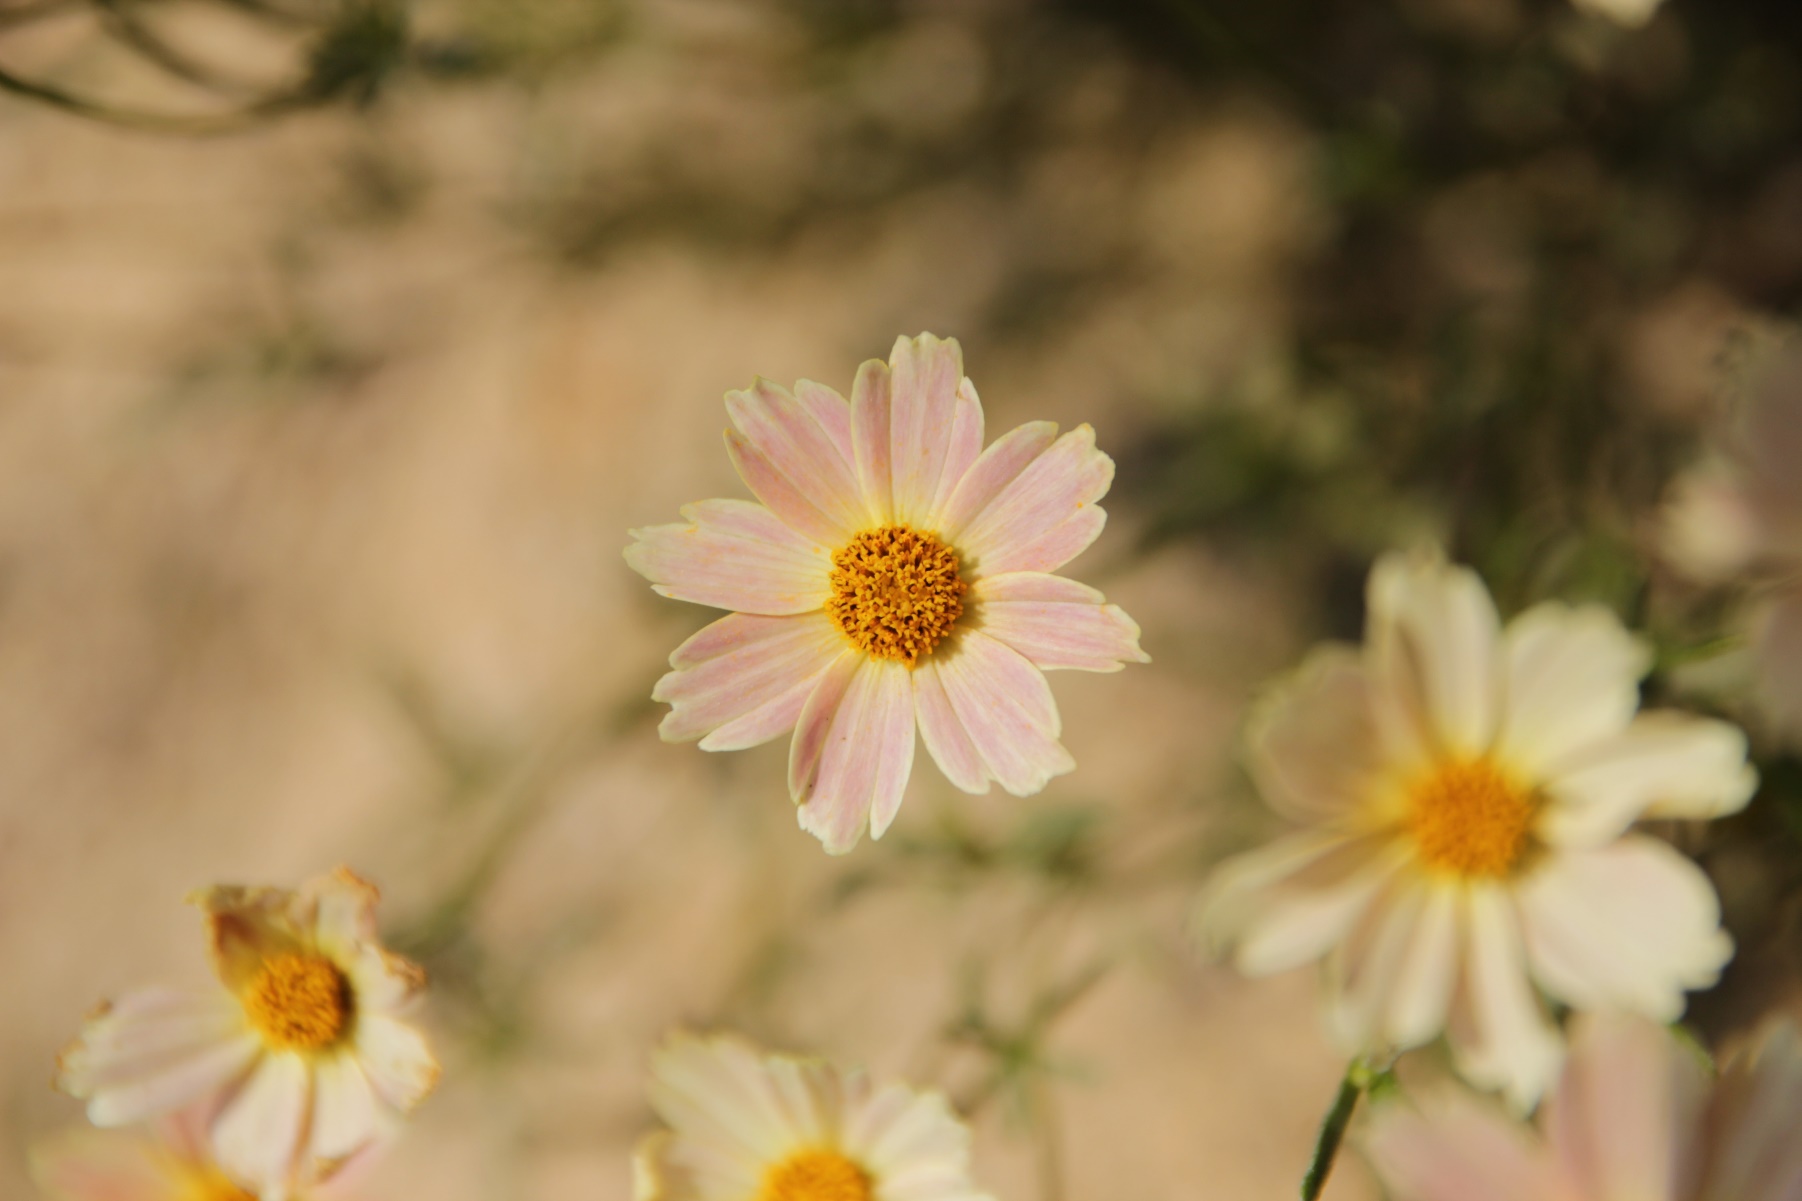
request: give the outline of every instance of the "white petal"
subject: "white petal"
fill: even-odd
[[[1368,589],[1369,629],[1367,639],[1385,685],[1405,699],[1443,752],[1463,756],[1480,755],[1489,749],[1497,729],[1501,687],[1499,659],[1499,623],[1492,600],[1475,572],[1430,558],[1392,554],[1381,559],[1371,573]]]
[[[311,1099],[311,1076],[305,1060],[295,1052],[266,1054],[241,1090],[224,1109],[212,1127],[212,1144],[219,1163],[229,1175],[257,1189],[263,1196],[284,1196],[292,1184]]]
[[[327,1162],[343,1160],[369,1144],[383,1132],[372,1089],[355,1056],[347,1053],[320,1057],[315,1063],[313,1106],[307,1158]]]
[[[1584,747],[1556,766],[1544,783],[1552,803],[1540,824],[1544,837],[1563,845],[1592,846],[1611,839],[1640,817],[1712,818],[1742,809],[1756,789],[1756,774],[1746,761],[1747,745],[1744,733],[1727,723],[1673,712],[1643,713],[1618,735]]]
[[[89,1102],[89,1119],[99,1126],[126,1125],[229,1090],[259,1052],[260,1042],[248,1028],[238,1002],[224,991],[197,996],[162,990],[144,990],[124,996],[87,1022],[80,1038],[59,1056],[57,1084],[62,1090]]]
[[[739,1039],[724,1037],[702,1039],[676,1034],[654,1056],[649,1094],[651,1105],[682,1142],[742,1161],[753,1178],[762,1168],[781,1159],[799,1140],[771,1087],[762,1055]]]
[[[390,1107],[403,1113],[415,1107],[436,1086],[440,1069],[423,1035],[413,1026],[385,1014],[366,1014],[359,1017],[356,1028],[355,1049],[359,1064],[377,1096]]]
[[[1504,637],[1506,705],[1496,751],[1510,764],[1534,776],[1564,755],[1584,745],[1617,734],[1631,721],[1639,706],[1639,681],[1650,667],[1651,654],[1644,642],[1630,634],[1612,612],[1598,604],[1574,608],[1556,602],[1537,605],[1511,622]]]
[[[1503,891],[1494,884],[1470,884],[1465,895],[1466,949],[1465,970],[1448,1033],[1459,1071],[1478,1086],[1502,1089],[1511,1104],[1521,1111],[1529,1109],[1557,1075],[1562,1050],[1555,1030],[1550,1026],[1528,981],[1517,917]]]
[[[1368,801],[1390,764],[1377,726],[1372,686],[1359,653],[1343,646],[1327,646],[1312,652],[1296,672],[1260,697],[1246,725],[1247,764],[1263,798],[1276,810],[1296,820],[1317,821],[1343,816]]]

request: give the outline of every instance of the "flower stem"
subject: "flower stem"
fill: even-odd
[[[1334,1163],[1346,1130],[1360,1097],[1372,1080],[1372,1072],[1361,1059],[1355,1059],[1348,1067],[1333,1103],[1322,1122],[1312,1158],[1301,1187],[1301,1201],[1318,1201]]]

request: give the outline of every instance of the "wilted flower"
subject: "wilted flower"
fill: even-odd
[[[1581,1016],[1574,1024],[1569,1061],[1539,1120],[1539,1132],[1530,1131],[1468,1095],[1440,1094],[1417,1111],[1397,1102],[1376,1112],[1366,1142],[1376,1168],[1399,1201],[1793,1201],[1802,1197],[1802,1140],[1795,1137],[1802,1104],[1802,1049],[1794,1026],[1786,1022],[1770,1028],[1760,1045],[1730,1060],[1713,1083],[1699,1053],[1648,1019],[1613,1014]]]
[[[1378,1055],[1420,1044],[1446,1030],[1461,1071],[1527,1106],[1555,1074],[1561,1047],[1533,986],[1578,1009],[1620,1007],[1672,1021],[1682,1012],[1684,991],[1712,983],[1731,951],[1711,885],[1697,867],[1662,841],[1628,830],[1641,817],[1711,818],[1742,807],[1756,787],[1742,732],[1725,723],[1669,712],[1635,713],[1650,655],[1608,610],[1540,604],[1501,629],[1492,601],[1475,573],[1426,557],[1388,556],[1371,573],[1366,646],[1322,648],[1254,716],[1248,736],[1251,769],[1267,802],[1306,828],[1225,864],[1203,900],[1202,931],[1250,974],[1274,972],[1326,957],[1330,1024],[1349,1050]]]
[[[657,1053],[652,1070],[650,1103],[670,1129],[646,1137],[636,1156],[635,1201],[949,1201],[992,1201],[969,1180],[969,1131],[937,1092],[917,1092],[900,1084],[873,1085],[861,1072],[840,1070],[824,1061],[766,1054],[737,1038],[676,1035]]]
[[[425,983],[420,967],[381,948],[375,921],[376,889],[343,869],[293,890],[215,886],[190,898],[207,913],[214,967],[224,989],[200,995],[160,990],[136,991],[100,1007],[59,1060],[58,1087],[88,1102],[89,1118],[98,1126],[119,1126],[195,1104],[215,1111],[208,1133],[212,1156],[229,1175],[271,1201],[282,1201],[296,1184],[327,1177],[345,1160],[367,1147],[434,1087],[439,1069],[422,1035],[398,1015]]]
[[[652,696],[673,706],[660,727],[666,740],[700,739],[704,750],[743,749],[793,731],[788,782],[802,824],[836,854],[853,848],[866,827],[879,838],[895,816],[911,771],[917,724],[929,752],[955,786],[983,793],[992,779],[1017,796],[1030,794],[1072,767],[1044,670],[1114,671],[1126,661],[1143,661],[1136,624],[1093,589],[1051,574],[1097,538],[1106,516],[1097,503],[1112,482],[1113,466],[1085,424],[1060,437],[1048,421],[1022,425],[983,450],[983,412],[954,340],[898,338],[888,365],[872,360],[860,367],[849,403],[828,387],[802,380],[791,393],[765,380],[727,396],[729,455],[761,503],[715,499],[684,507],[686,522],[635,530],[626,560],[667,596],[734,611],[679,646]]]

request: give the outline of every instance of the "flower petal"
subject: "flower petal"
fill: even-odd
[[[1330,1024],[1342,1045],[1361,1054],[1380,1055],[1427,1041],[1443,1028],[1457,967],[1458,936],[1455,893],[1411,872],[1396,873],[1391,869],[1388,885],[1379,897],[1361,907],[1361,917],[1341,931],[1336,952],[1329,961]]]
[[[938,529],[955,493],[982,453],[985,424],[984,413],[974,383],[966,377],[959,384],[949,435],[945,462],[937,493],[930,508],[927,528]]]
[[[894,517],[897,522],[921,528],[929,528],[945,468],[958,408],[958,392],[963,376],[961,348],[955,339],[941,340],[924,332],[917,338],[898,337],[891,352],[890,460],[892,467]]]
[[[933,658],[950,704],[983,761],[987,773],[1011,793],[1020,796],[1035,794],[1054,776],[1073,770],[1075,762],[1057,740],[1062,726],[1045,676],[1023,656],[975,629],[961,631],[950,648],[941,647]]]
[[[356,1025],[355,1052],[358,1063],[377,1097],[394,1110],[405,1113],[417,1106],[435,1088],[441,1070],[423,1034],[411,1025],[385,1014],[360,1015]]]
[[[1538,605],[1511,621],[1504,636],[1505,706],[1497,749],[1506,760],[1534,774],[1572,750],[1619,733],[1632,719],[1640,703],[1638,682],[1650,667],[1650,649],[1626,629],[1611,611],[1597,604],[1575,608],[1556,602]]]
[[[1359,653],[1348,647],[1330,645],[1313,651],[1294,674],[1264,694],[1254,707],[1247,723],[1246,743],[1248,767],[1264,800],[1280,813],[1299,821],[1324,821],[1343,816],[1367,800],[1389,763],[1377,728],[1373,688]]]
[[[1709,1084],[1700,1056],[1679,1044],[1662,1026],[1638,1016],[1612,1013],[1580,1015],[1573,1021],[1569,1052],[1557,1087],[1547,1099],[1542,1120],[1555,1153],[1588,1197],[1673,1201],[1693,1197],[1696,1144]]]
[[[821,673],[845,650],[845,640],[823,611],[784,617],[731,614],[709,625],[679,646],[669,659],[675,670],[659,679],[651,698],[673,706],[658,729],[665,742],[699,738],[705,750],[735,750],[760,744],[791,730]]]
[[[1579,1008],[1622,1007],[1662,1021],[1674,1021],[1684,1009],[1684,991],[1712,985],[1731,953],[1731,940],[1720,927],[1718,901],[1706,876],[1689,860],[1658,839],[1633,833],[1603,848],[1555,852],[1517,887],[1528,958],[1535,978],[1553,995]]]
[[[314,1085],[312,1115],[305,1157],[323,1173],[365,1147],[383,1133],[383,1124],[371,1086],[353,1054],[341,1053],[318,1058],[314,1063]]]
[[[261,1197],[285,1198],[293,1184],[310,1102],[311,1080],[306,1061],[297,1053],[266,1054],[240,1091],[224,1109],[212,1127],[212,1145],[220,1166],[232,1177],[256,1189]]]
[[[858,478],[867,508],[878,525],[892,524],[894,511],[891,460],[891,408],[892,382],[888,364],[873,359],[862,363],[855,378],[851,400],[853,441]]]
[[[929,658],[918,664],[913,673],[915,712],[921,736],[929,753],[948,779],[961,790],[975,794],[987,793],[989,786],[989,773],[981,755],[954,709],[936,663]]]
[[[654,1055],[649,1093],[650,1105],[672,1129],[685,1154],[690,1148],[714,1152],[715,1161],[743,1163],[748,1196],[755,1188],[761,1169],[776,1161],[799,1141],[768,1079],[763,1055],[744,1041],[730,1037],[698,1038],[680,1033],[670,1038]]]
[[[651,581],[661,595],[720,608],[767,615],[798,614],[821,608],[829,594],[830,555],[826,548],[793,531],[770,510],[748,501],[710,500],[685,506],[681,511],[686,522],[630,530],[635,542],[624,551],[628,564]]]
[[[1488,752],[1497,729],[1501,683],[1499,676],[1499,622],[1492,600],[1478,576],[1467,568],[1452,566],[1433,556],[1389,554],[1378,561],[1369,578],[1367,604],[1369,617],[1367,639],[1379,680],[1422,722],[1422,732],[1446,754],[1473,756]]]
[[[211,960],[218,979],[235,994],[259,975],[265,959],[273,955],[307,951],[311,932],[296,921],[296,894],[290,889],[221,885],[199,890],[185,899],[205,911]]]
[[[789,485],[772,497],[758,491],[759,498],[787,520],[785,504],[791,497],[809,509],[803,523],[789,522],[798,530],[826,532],[828,545],[841,544],[865,524],[867,514],[853,464],[810,407],[776,384],[758,378],[751,388],[727,393],[725,401],[729,417],[744,441]]]
[[[955,534],[955,543],[977,576],[1023,571],[1051,571],[1063,565],[1093,542],[1105,523],[1105,513],[1097,504],[1111,486],[1114,470],[1112,459],[1095,448],[1094,430],[1085,423],[1061,437],[999,490],[991,501]]]
[[[989,506],[1004,489],[1018,478],[1022,472],[1045,453],[1057,439],[1057,424],[1040,420],[1020,426],[1004,435],[983,451],[956,485],[938,513],[938,530],[946,539],[955,539],[969,522]]]
[[[1448,1034],[1459,1072],[1481,1087],[1501,1089],[1515,1109],[1528,1111],[1557,1074],[1562,1050],[1556,1031],[1550,1026],[1529,984],[1517,917],[1503,891],[1496,885],[1472,883],[1463,897],[1466,946],[1465,969]]]
[[[1444,1092],[1428,1097],[1418,1112],[1394,1101],[1375,1110],[1363,1143],[1378,1174],[1398,1201],[1583,1201],[1542,1146],[1531,1139],[1526,1128],[1464,1094]]]
[[[90,1121],[108,1127],[133,1123],[227,1091],[256,1058],[261,1044],[247,1026],[240,1005],[227,993],[196,996],[159,990],[146,990],[128,994],[90,1018],[77,1041],[58,1056],[57,1088],[87,1101]]]
[[[881,1196],[899,1201],[969,1195],[975,1192],[969,1177],[970,1136],[967,1128],[938,1092],[918,1092],[893,1083],[879,1089],[847,1114],[843,1142],[846,1153],[867,1167],[881,1185]]]
[[[1589,745],[1568,757],[1549,774],[1544,787],[1551,802],[1540,826],[1545,837],[1558,845],[1591,846],[1606,843],[1641,817],[1713,818],[1742,809],[1756,789],[1756,772],[1748,763],[1745,733],[1726,723],[1667,710],[1642,714],[1616,736]]]
[[[911,768],[915,744],[912,688],[905,664],[862,656],[832,715],[814,770],[800,779],[798,819],[802,827],[820,839],[829,854],[843,854],[854,847],[868,824],[873,838],[880,838],[898,809]],[[815,702],[810,698],[802,720]]]
[[[1070,579],[1037,572],[1021,572],[981,578],[970,593],[980,606],[979,629],[1016,650],[1042,670],[1071,669],[1107,672],[1119,671],[1127,661],[1148,662],[1149,658],[1138,646],[1140,627],[1117,606],[1106,604],[1102,593]]]
[[[674,1136],[668,1131],[657,1131],[642,1138],[635,1149],[633,1160],[633,1201],[704,1201],[704,1194],[698,1189],[690,1171],[674,1161],[671,1154],[675,1144]],[[756,1186],[755,1177],[747,1174],[736,1191],[747,1196]]]
[[[794,391],[795,398],[819,425],[846,464],[850,465],[855,479],[856,461],[851,421],[851,405],[834,388],[805,379],[797,381]]]

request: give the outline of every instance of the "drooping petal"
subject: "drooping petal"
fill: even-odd
[[[1197,931],[1215,954],[1232,953],[1236,967],[1247,974],[1260,975],[1288,969],[1317,959],[1339,944],[1400,866],[1401,857],[1377,837],[1354,838],[1330,831],[1302,831],[1234,857],[1215,870],[1197,905]]]
[[[1448,1034],[1459,1072],[1481,1087],[1501,1089],[1512,1105],[1523,1112],[1531,1107],[1556,1076],[1563,1049],[1529,983],[1518,919],[1501,887],[1487,883],[1469,883],[1464,894],[1465,968],[1455,1000]]]
[[[928,333],[915,338],[899,337],[891,352],[890,460],[892,471],[894,517],[897,522],[928,529],[946,465],[958,408],[958,389],[963,378],[961,349],[955,339],[941,340]]]
[[[217,1160],[229,1175],[256,1188],[260,1196],[283,1201],[292,1189],[311,1099],[311,1075],[305,1060],[297,1053],[266,1054],[247,1082],[217,1118],[212,1129],[212,1143]]]
[[[705,750],[732,750],[757,745],[791,730],[821,673],[844,651],[847,643],[823,611],[784,617],[731,614],[709,625],[679,646],[669,659],[674,670],[659,679],[651,698],[673,706],[658,728],[664,741],[699,739]]]
[[[435,1088],[441,1070],[423,1034],[413,1026],[387,1015],[376,1014],[361,1016],[356,1025],[355,1050],[358,1063],[377,1097],[394,1110],[405,1113],[417,1106]]]
[[[1511,621],[1504,636],[1505,706],[1496,750],[1507,762],[1534,774],[1582,746],[1618,734],[1632,719],[1639,706],[1639,682],[1650,666],[1650,649],[1626,629],[1612,612],[1598,604],[1575,608],[1556,602],[1538,605]]]
[[[922,739],[929,753],[948,779],[961,790],[975,794],[987,793],[989,786],[989,774],[984,760],[953,706],[937,665],[931,658],[918,664],[913,673],[916,718]]]
[[[1149,658],[1138,646],[1140,627],[1117,606],[1108,604],[1099,591],[1067,578],[1038,572],[1023,572],[984,577],[971,589],[971,598],[979,607],[978,628],[1019,652],[1041,670],[1068,669],[1108,672],[1119,671],[1128,661],[1149,662]]]
[[[1110,488],[1115,468],[1111,458],[1096,449],[1094,431],[1085,423],[1061,437],[1010,480],[953,537],[977,576],[1026,571],[1052,572],[1086,548],[1100,533],[1106,516],[1097,503]]]
[[[1695,864],[1659,840],[1631,833],[1613,843],[1594,849],[1564,851],[1552,854],[1517,886],[1528,959],[1535,977],[1551,994],[1580,1008],[1620,1007],[1663,1021],[1672,1021],[1683,1012],[1684,992],[1712,984],[1731,953],[1731,940],[1720,927],[1719,905],[1711,883]]]
[[[1546,1101],[1543,1123],[1555,1154],[1588,1197],[1684,1201],[1693,1196],[1700,1119],[1710,1085],[1699,1055],[1679,1044],[1663,1026],[1637,1015],[1585,1013],[1574,1019],[1568,1054],[1558,1085]]]
[[[1378,1174],[1399,1201],[1599,1201],[1576,1191],[1544,1148],[1530,1137],[1526,1128],[1466,1094],[1445,1092],[1427,1098],[1418,1111],[1394,1101],[1375,1111],[1363,1143]]]
[[[371,1085],[353,1054],[342,1053],[320,1057],[315,1061],[312,1116],[309,1125],[306,1158],[324,1168],[343,1161],[375,1140],[383,1131],[383,1123]]]
[[[941,529],[943,516],[949,508],[952,497],[982,453],[985,427],[984,413],[974,383],[966,377],[958,386],[942,476],[926,522],[927,529]]]
[[[868,826],[873,837],[880,837],[898,809],[911,768],[915,742],[912,687],[905,664],[863,656],[830,719],[814,771],[801,779],[796,795],[800,825],[820,839],[828,853],[842,854],[853,848]]]
[[[158,990],[146,990],[125,995],[90,1018],[78,1039],[59,1056],[56,1085],[63,1091],[88,1102],[89,1119],[99,1126],[122,1126],[193,1103],[229,1089],[257,1056],[260,1046],[235,999],[223,992],[201,996]]]
[[[834,436],[816,416],[818,394],[811,397],[815,404],[805,404],[785,389],[759,378],[751,388],[726,394],[727,412],[741,437],[788,485],[770,497],[758,490],[759,497],[787,521],[789,501],[807,506],[800,523],[789,521],[797,530],[826,532],[828,544],[842,544],[864,524],[866,512],[853,461],[842,452]]]
[[[1709,1201],[1747,1198],[1759,1201],[1802,1201],[1802,1140],[1796,1137],[1797,1114],[1802,1112],[1802,1042],[1793,1021],[1786,1018],[1769,1024],[1751,1047],[1732,1057],[1724,1066],[1711,1108],[1710,1127],[1717,1134],[1704,1185],[1696,1195]]]
[[[939,648],[932,659],[952,708],[983,761],[987,773],[1011,793],[1020,796],[1035,794],[1054,776],[1073,770],[1075,762],[1057,739],[1062,726],[1045,677],[1025,657],[978,630],[961,631],[951,646]]]
[[[1641,817],[1713,818],[1742,809],[1757,787],[1756,771],[1748,764],[1745,733],[1724,722],[1673,712],[1657,711],[1642,714],[1616,736],[1588,745],[1566,757],[1548,776],[1544,788],[1551,802],[1542,824],[1545,838],[1564,846],[1597,846],[1610,840]]]
[[[968,523],[985,509],[1057,440],[1057,424],[1039,420],[1022,425],[1004,435],[982,452],[958,482],[937,515],[939,532],[948,540],[955,540]]]
[[[1422,722],[1425,733],[1444,753],[1468,758],[1488,752],[1497,729],[1501,692],[1498,615],[1486,588],[1474,572],[1431,557],[1390,554],[1378,560],[1368,584],[1368,641],[1374,667],[1383,683]]]
[[[891,458],[891,411],[892,381],[888,365],[880,360],[868,360],[861,365],[855,378],[851,402],[853,441],[858,478],[868,511],[876,524],[887,525],[894,522],[894,509]]]
[[[1347,814],[1368,799],[1390,765],[1377,726],[1373,690],[1361,656],[1350,647],[1326,646],[1314,651],[1293,675],[1261,697],[1246,724],[1247,764],[1264,800],[1280,813],[1300,821],[1324,821]]]
[[[798,614],[821,608],[829,594],[830,553],[827,546],[795,532],[768,509],[751,502],[725,499],[696,502],[681,509],[686,522],[630,530],[635,542],[625,550],[626,563],[650,580],[659,594],[714,607],[767,615]]]

